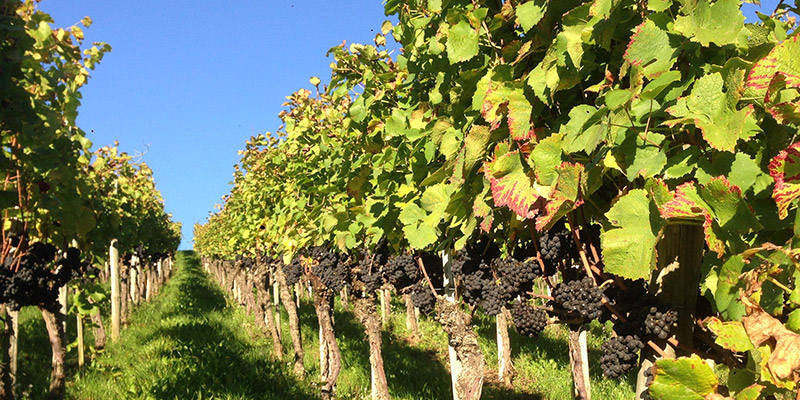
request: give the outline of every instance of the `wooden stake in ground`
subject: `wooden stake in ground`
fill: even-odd
[[[511,360],[511,349],[508,331],[508,312],[504,307],[501,312],[496,317],[497,342],[498,356],[498,380],[504,384],[510,386],[514,375],[514,369]]]
[[[666,225],[662,236],[657,245],[658,263],[658,270],[650,284],[650,290],[665,304],[669,306],[678,313],[677,327],[673,328],[671,333],[681,344],[691,348],[694,335],[694,316],[700,281],[705,241],[704,231],[701,225]],[[651,348],[646,347],[642,352],[641,358],[642,362],[637,378],[636,393],[638,399],[646,389],[646,379],[644,373],[658,357]],[[666,354],[685,355],[668,345],[665,350]]]
[[[406,307],[406,326],[408,330],[411,334],[414,341],[418,340],[420,336],[419,329],[417,311],[413,304],[411,298],[411,294],[407,293],[403,295],[403,299]]]
[[[78,366],[82,368],[85,363],[84,335],[84,330],[83,317],[80,313],[76,317],[77,342],[78,360]]]
[[[570,367],[572,372],[574,393],[576,399],[587,400],[591,400],[591,390],[589,376],[589,369],[586,331],[579,327],[570,327],[569,332],[568,339],[570,362]]]
[[[113,239],[110,246],[109,255],[111,271],[110,275],[111,283],[111,337],[112,341],[118,341],[120,336],[121,314],[121,295],[119,261],[119,255],[117,247],[117,240]]]

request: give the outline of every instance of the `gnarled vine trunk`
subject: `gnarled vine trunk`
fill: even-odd
[[[332,395],[341,367],[341,354],[335,338],[332,316],[332,294],[321,282],[317,277],[311,275],[311,282],[314,289],[314,304],[317,316],[321,334],[320,351],[325,351],[327,356],[323,358],[328,365],[320,366],[321,371],[325,371],[324,376],[325,380],[321,388],[322,399],[330,399]]]
[[[353,300],[355,313],[360,322],[364,325],[369,345],[369,357],[372,374],[372,400],[389,400],[388,383],[385,372],[382,355],[381,319],[376,309],[375,299],[371,298],[361,298],[355,297]]]
[[[417,314],[416,310],[411,299],[411,295],[407,293],[403,295],[403,299],[405,304],[406,310],[406,326],[408,330],[412,336],[412,340],[415,341],[419,339],[420,335]]]
[[[436,304],[436,317],[447,334],[449,342],[455,353],[456,361],[461,365],[453,384],[456,399],[461,400],[480,400],[484,376],[484,369],[485,363],[483,354],[478,343],[477,335],[472,329],[469,323],[469,317],[456,303],[448,301],[445,297],[438,297]],[[450,368],[455,368],[452,364]]]
[[[515,371],[513,365],[512,366],[510,341],[508,330],[508,323],[510,316],[508,310],[504,307],[501,312],[496,317],[497,338],[498,356],[498,378],[504,385],[511,386]]]
[[[52,352],[52,362],[51,379],[49,389],[48,399],[54,400],[59,399],[63,399],[65,395],[65,370],[64,366],[65,360],[65,347],[63,327],[62,323],[64,316],[59,313],[55,313],[42,309],[41,311],[47,330]]]
[[[295,359],[294,364],[294,373],[300,377],[304,376],[305,372],[303,362],[304,354],[301,337],[299,318],[296,307],[289,292],[286,282],[285,275],[280,267],[276,266],[274,275],[277,279],[280,289],[280,293],[281,301],[286,309],[289,321],[289,330],[292,341]]]

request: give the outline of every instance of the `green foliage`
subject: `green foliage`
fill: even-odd
[[[520,235],[546,230],[563,217],[602,225],[602,266],[606,272],[629,278],[651,278],[658,258],[656,247],[668,224],[702,224],[710,253],[706,256],[703,289],[720,317],[734,322],[763,308],[781,318],[799,309],[783,292],[796,290],[794,217],[798,193],[797,175],[800,40],[786,5],[773,18],[761,14],[759,23],[744,24],[739,1],[531,1],[521,2],[386,2],[386,11],[400,21],[390,32],[402,47],[402,53],[391,56],[380,39],[373,45],[338,46],[330,50],[334,60],[330,82],[315,94],[303,89],[288,98],[281,132],[253,137],[245,147],[230,197],[207,224],[196,226],[196,248],[205,255],[224,258],[258,249],[288,258],[306,244],[329,244],[347,250],[385,240],[392,248],[456,249],[486,233],[505,248]],[[791,380],[754,373],[749,385],[768,380],[769,390],[786,390]],[[675,383],[692,388],[688,375],[674,374]]]

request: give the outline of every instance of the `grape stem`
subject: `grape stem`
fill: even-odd
[[[546,269],[542,259],[539,246],[536,238],[534,225],[532,224],[530,225],[531,233],[531,242],[533,243],[536,253],[536,259],[540,266],[540,268],[543,274],[545,273]],[[553,285],[549,279],[544,279],[548,286],[553,290]]]
[[[423,262],[421,258],[422,257],[417,257],[417,261],[418,265],[424,276],[426,281],[428,284],[434,295],[435,298],[437,295],[435,288],[430,279]]]
[[[546,299],[551,301],[555,300],[554,297],[529,291],[525,293],[533,297]]]
[[[586,271],[587,275],[591,277],[593,284],[598,285],[595,277],[587,258],[586,253],[580,239],[578,232],[578,227],[574,223],[571,213],[568,213],[567,216],[570,226],[573,239],[577,247],[581,260]]]

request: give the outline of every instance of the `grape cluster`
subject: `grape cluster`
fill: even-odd
[[[603,290],[595,285],[590,276],[585,276],[581,279],[560,283],[552,291],[554,308],[564,310],[571,314],[576,314],[582,318],[589,320],[598,319],[602,314]]]
[[[479,305],[488,315],[497,315],[501,310],[504,304],[499,287],[495,281],[490,267],[465,251],[461,251],[456,254],[454,262],[454,275],[460,278],[463,288],[462,297],[469,305]]]
[[[656,365],[653,365],[649,368],[645,369],[644,373],[645,379],[645,386],[647,389],[642,392],[640,398],[642,400],[655,400],[649,393],[649,389],[652,384],[654,380],[654,375],[653,371]]]
[[[347,284],[350,267],[345,258],[334,252],[330,248],[323,246],[316,246],[311,249],[309,254],[312,259],[317,262],[312,268],[312,272],[318,277],[327,288],[335,292],[339,291]]]
[[[578,258],[578,252],[571,233],[562,222],[555,224],[550,230],[542,233],[538,240],[540,253],[545,266],[545,271],[546,275],[550,276],[554,274],[559,261],[564,260],[569,264],[571,260]]]
[[[645,347],[640,337],[635,335],[627,335],[625,336],[616,336],[609,339],[602,345],[602,350],[603,354],[600,361],[603,375],[610,378],[618,378],[632,369],[638,364],[638,352]]]
[[[548,322],[548,318],[547,313],[543,310],[536,309],[528,305],[524,302],[519,301],[515,301],[510,310],[514,324],[518,332],[522,335],[531,337],[536,336],[544,330]]]
[[[382,258],[377,255],[362,249],[360,252],[361,255],[358,260],[357,267],[357,274],[356,278],[364,284],[361,295],[366,297],[379,289],[383,283],[383,271],[382,273],[380,262]]]
[[[252,258],[240,254],[235,258],[235,262],[239,264],[243,269],[248,270],[252,269],[252,268],[255,264],[255,260]]]
[[[658,307],[654,306],[649,308],[644,324],[646,334],[656,335],[658,338],[663,340],[668,338],[672,327],[677,322],[678,318],[677,314],[673,311],[661,311]]]
[[[420,313],[427,315],[434,311],[436,299],[431,290],[424,282],[419,282],[412,286],[411,298],[413,305],[419,309]]]
[[[654,340],[658,339],[663,340],[669,337],[671,328],[677,321],[677,313],[662,305],[656,297],[647,293],[647,287],[643,280],[626,283],[626,290],[616,292],[612,298],[615,308],[625,316],[626,322],[617,321],[614,328],[620,335],[636,335],[640,337]]]
[[[502,260],[497,259],[494,265],[500,278],[499,293],[504,302],[510,302],[518,296],[522,296],[532,290],[535,278],[541,275],[541,269],[536,261],[530,262],[522,262],[510,257]]]
[[[0,271],[0,303],[5,303],[13,310],[19,310],[22,306],[37,305],[54,312],[58,307],[57,297],[59,288],[63,286],[86,271],[87,265],[82,264],[80,259],[81,253],[79,249],[71,248],[56,258],[56,248],[50,244],[38,242],[31,245],[27,251],[18,258],[7,256]],[[55,261],[54,268],[49,267]]]
[[[413,255],[409,254],[402,254],[398,255],[394,255],[389,257],[385,265],[384,270],[387,282],[395,286],[396,289],[401,290],[413,285],[420,277],[419,269]]]
[[[282,268],[284,273],[286,284],[287,286],[291,286],[297,283],[300,279],[304,272],[304,269],[301,256],[297,256],[288,264],[283,264]]]

